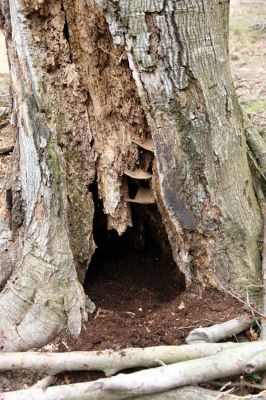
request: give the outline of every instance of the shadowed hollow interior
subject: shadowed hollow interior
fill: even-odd
[[[133,227],[128,229],[121,237],[114,230],[108,231],[106,217],[103,213],[101,202],[95,198],[94,236],[97,248],[92,258],[85,280],[85,289],[91,300],[95,302],[96,306],[102,309],[132,313],[154,309],[163,303],[171,301],[185,288],[185,282],[183,274],[179,271],[173,260],[170,245],[156,205],[146,205],[132,204],[132,211]]]

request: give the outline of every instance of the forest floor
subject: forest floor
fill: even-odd
[[[156,345],[183,344],[190,330],[200,326],[207,326],[233,318],[243,312],[243,306],[227,294],[212,290],[208,290],[200,295],[183,290],[173,262],[168,259],[161,259],[159,254],[149,249],[137,250],[132,243],[121,242],[116,244],[117,252],[107,246],[98,251],[97,259],[87,277],[86,290],[91,300],[95,302],[97,308],[84,326],[78,340],[65,334],[43,349],[53,351],[118,349],[126,347],[140,347]],[[236,89],[241,103],[253,122],[263,134],[266,128],[266,1],[231,0],[230,47],[231,66]],[[13,373],[7,372],[0,375],[0,389],[10,390],[31,386],[42,374]],[[8,93],[9,80],[6,66],[0,61],[0,115],[2,106],[1,101]],[[93,379],[102,375],[98,373],[69,373],[63,375],[60,381],[66,383]],[[0,58],[2,61],[3,42],[0,36]]]
[[[230,37],[230,50],[231,68],[236,90],[241,104],[254,124],[256,125],[263,136],[266,137],[266,4],[265,0],[231,0]]]

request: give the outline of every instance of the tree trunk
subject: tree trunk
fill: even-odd
[[[18,128],[16,152],[17,166],[17,181],[13,182],[15,198],[21,193],[23,225],[13,224],[13,236],[19,236],[20,250],[19,261],[0,298],[0,324],[2,350],[20,350],[42,345],[67,325],[71,333],[78,335],[82,320],[86,315],[84,294],[81,285],[95,247],[93,239],[94,196],[96,189],[108,219],[108,229],[115,229],[121,236],[132,223],[131,208],[134,203],[146,210],[155,202],[166,230],[177,267],[185,276],[187,286],[199,288],[220,283],[241,295],[248,286],[258,282],[260,277],[260,256],[257,242],[261,234],[261,218],[248,163],[243,118],[234,89],[230,73],[227,44],[229,7],[228,0],[139,0],[55,0],[0,0],[2,15],[1,21],[5,29],[12,85],[13,102],[12,121]],[[133,198],[130,187],[132,180],[138,190]],[[17,213],[16,205],[12,210],[12,216]]]

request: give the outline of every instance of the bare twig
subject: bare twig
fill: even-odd
[[[252,153],[251,149],[248,148],[248,156],[252,162],[253,164],[253,165],[260,175],[261,175],[265,182],[266,180],[266,176],[263,172]]]
[[[221,387],[220,391],[221,390],[225,387],[232,387],[239,388],[246,387],[251,389],[264,390],[262,391],[266,390],[266,389],[265,385],[257,384],[252,383],[247,381],[243,378],[242,377],[241,382],[234,382],[228,381],[230,382],[212,381],[208,382],[209,384],[214,386]]]
[[[247,302],[236,295],[221,285],[220,284],[220,289],[224,291],[231,296],[240,302],[244,305],[251,311],[251,310],[256,314],[263,318],[266,318],[266,316],[260,312],[252,306]]]
[[[225,396],[223,395],[228,395],[232,393],[234,390],[234,388],[232,388],[224,392],[219,393],[215,398],[214,400],[219,400],[223,398]]]
[[[55,375],[49,375],[47,376],[35,383],[32,387],[32,389],[36,389],[38,388],[45,389],[52,385],[56,382],[57,378]]]

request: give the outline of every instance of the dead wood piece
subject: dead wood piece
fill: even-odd
[[[216,391],[204,389],[198,387],[190,386],[163,392],[141,396],[126,393],[110,392],[104,391],[102,387],[104,380],[97,380],[99,381],[56,386],[45,389],[29,389],[10,392],[0,394],[0,400],[56,400],[60,399],[69,400],[119,400],[133,398],[136,400],[203,400],[239,400],[244,398],[242,397],[226,394]],[[248,399],[257,400],[262,398],[257,396],[252,396]]]
[[[225,350],[213,356],[194,360],[186,361],[176,364],[169,365],[141,371],[130,374],[120,374],[104,381],[103,386],[104,390],[128,392],[140,395],[166,391],[178,387],[191,384],[207,382],[213,380],[250,372],[259,371],[266,369],[266,343],[262,341],[258,342],[245,343],[245,347],[238,347]]]
[[[188,386],[182,388],[170,390],[170,391],[159,393],[146,395],[138,397],[133,399],[146,400],[219,400],[239,400],[244,398],[241,397],[212,390],[205,389],[195,386]],[[252,395],[249,399],[256,400],[259,398]]]
[[[135,198],[133,199],[127,199],[128,202],[140,204],[154,204],[155,202],[155,200],[150,189],[140,188],[137,193]]]
[[[124,173],[126,175],[134,179],[138,179],[142,180],[150,179],[152,176],[152,174],[147,172],[140,169],[137,169],[133,171],[126,169]]]
[[[262,341],[242,344],[235,344],[235,349],[231,348],[224,350],[213,356],[179,363],[146,370],[126,375],[122,374],[109,378],[102,379],[92,382],[49,387],[44,390],[40,388],[33,388],[14,392],[2,393],[0,396],[0,400],[56,400],[61,398],[67,400],[115,400],[133,398],[141,400],[184,399],[192,400],[197,398],[209,400],[213,399],[238,399],[238,397],[224,395],[216,392],[201,392],[201,395],[191,389],[192,393],[185,392],[184,396],[176,390],[171,390],[178,387],[197,383],[206,382],[217,379],[244,373],[250,373],[261,370],[266,369],[266,343]],[[249,398],[254,399],[261,399],[260,395]],[[209,348],[214,345],[208,344]],[[217,395],[217,397],[210,397],[213,395]],[[176,397],[173,397],[173,392]]]
[[[153,141],[152,139],[148,139],[132,138],[132,142],[136,144],[140,147],[151,152],[154,152],[154,146]]]
[[[175,363],[186,360],[209,356],[217,353],[225,349],[232,348],[236,346],[243,346],[243,344],[228,343],[214,344],[199,343],[199,344],[176,346],[164,346],[141,348],[129,348],[118,351],[106,350],[99,352],[95,351],[89,352],[83,351],[60,353],[30,352],[12,353],[4,352],[0,353],[0,371],[24,369],[27,370],[43,370],[54,373],[64,371],[77,371],[81,370],[94,371],[102,371],[108,376],[112,375],[124,369],[136,367],[153,367],[158,366],[158,359],[165,364]]]
[[[223,339],[233,336],[247,329],[255,323],[254,319],[244,315],[237,318],[233,319],[220,324],[216,324],[210,327],[201,328],[197,328],[191,331],[185,341],[189,344],[193,343],[202,342],[216,343]]]
[[[14,144],[14,130],[11,126],[7,126],[6,128],[0,130],[0,155],[2,155],[9,154],[12,150],[13,152]],[[7,118],[4,122],[4,123],[0,121],[0,128],[2,128],[4,126],[9,124],[9,120]]]
[[[6,155],[12,152],[14,148],[14,147],[12,144],[11,146],[5,147],[0,147],[0,155]]]

